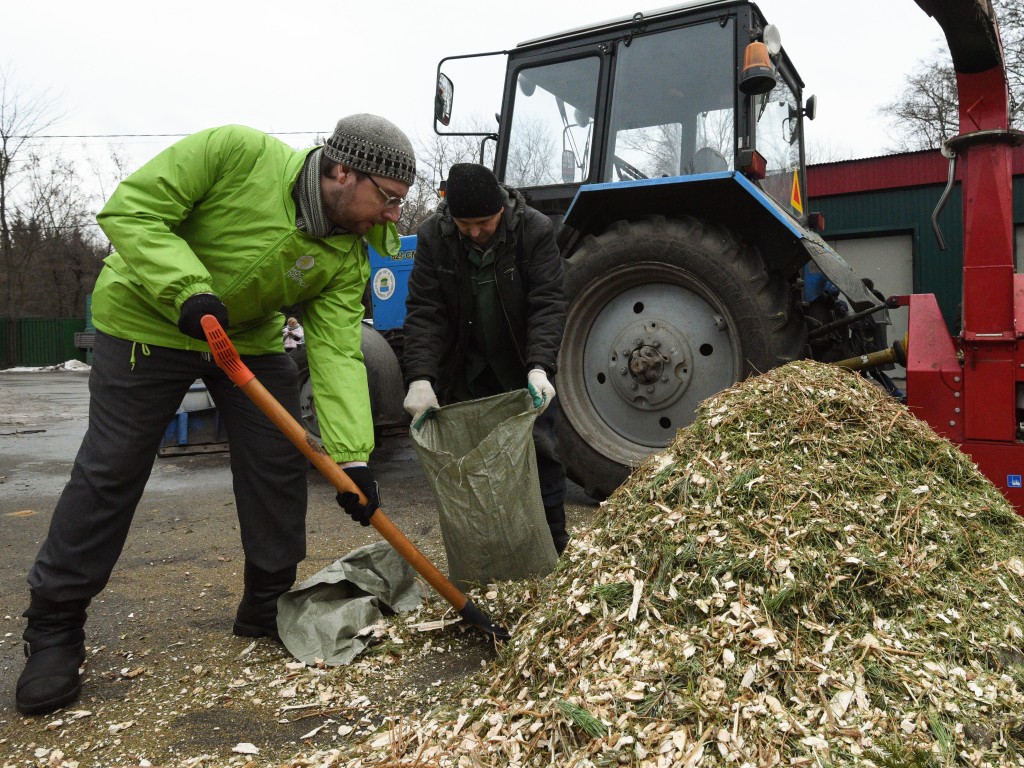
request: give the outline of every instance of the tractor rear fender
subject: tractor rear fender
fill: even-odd
[[[784,276],[795,276],[803,265],[812,260],[849,300],[855,311],[878,304],[848,263],[818,235],[800,225],[759,188],[737,171],[713,173],[586,185],[581,186],[565,216],[559,242],[569,259],[583,236],[600,234],[611,223],[620,220],[636,220],[653,214],[673,218],[683,214],[700,218],[733,231],[748,244],[760,252],[768,269]]]

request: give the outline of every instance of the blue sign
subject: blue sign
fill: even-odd
[[[401,236],[401,251],[396,256],[389,258],[382,256],[371,247],[368,249],[371,271],[370,283],[372,291],[373,325],[376,330],[381,332],[402,327],[404,322],[405,302],[408,290],[408,280],[414,261],[417,239],[417,235]]]
[[[1018,474],[1013,475],[1007,475],[1007,488],[1022,488],[1022,475]]]

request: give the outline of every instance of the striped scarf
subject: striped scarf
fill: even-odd
[[[319,148],[307,156],[294,189],[298,207],[296,222],[297,228],[313,236],[322,238],[331,235],[335,229],[334,224],[327,218],[323,208],[320,183],[320,166],[323,149]]]

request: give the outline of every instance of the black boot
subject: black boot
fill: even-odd
[[[240,637],[269,637],[281,643],[277,625],[277,601],[281,594],[288,591],[294,583],[297,570],[295,566],[272,572],[265,571],[247,562],[244,573],[244,592],[237,611],[232,633]]]
[[[25,653],[28,659],[16,686],[16,707],[25,715],[37,715],[49,713],[69,704],[79,696],[81,689],[80,668],[85,659],[84,630],[88,600],[52,602],[32,594],[29,608],[23,614],[29,621],[23,635]]]
[[[560,504],[559,505],[550,507],[545,506],[545,515],[552,537],[556,551],[560,556],[567,546],[569,540],[569,536],[566,530],[566,518],[564,505]]]

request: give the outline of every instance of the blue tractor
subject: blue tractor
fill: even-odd
[[[701,0],[649,13],[642,13],[521,43],[512,50],[448,57],[439,62],[434,127],[439,135],[480,136],[480,152],[502,181],[523,191],[531,205],[552,218],[566,266],[566,284],[570,305],[556,384],[562,409],[559,432],[568,475],[596,499],[608,495],[642,458],[670,444],[678,429],[691,422],[698,402],[744,378],[805,356],[834,361],[849,356],[836,307],[842,304],[848,316],[880,306],[846,262],[813,231],[814,217],[806,209],[803,119],[814,117],[814,98],[803,101],[803,83],[781,44],[780,36],[754,3],[735,0]],[[507,58],[497,130],[481,132],[452,114],[455,84],[441,69],[490,55]],[[847,299],[830,302],[821,290],[829,280]]]

